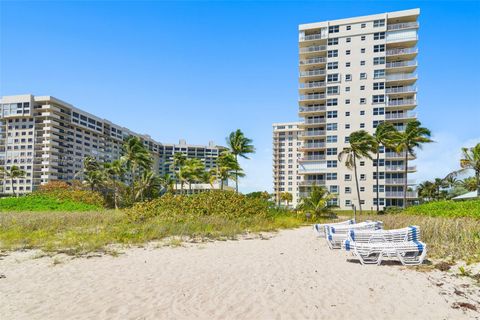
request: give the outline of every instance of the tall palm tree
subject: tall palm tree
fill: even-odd
[[[118,209],[119,197],[119,183],[123,182],[123,177],[126,172],[125,162],[120,159],[112,161],[111,163],[104,163],[104,170],[106,174],[108,180],[112,183],[113,187],[114,197],[114,203],[115,209]]]
[[[424,181],[418,185],[417,190],[419,197],[424,201],[431,201],[435,196],[436,190],[435,186],[432,182],[428,181]]]
[[[244,136],[243,132],[239,128],[235,131],[231,132],[229,136],[226,140],[227,144],[231,152],[235,157],[238,163],[238,156],[243,158],[248,159],[247,154],[251,154],[255,153],[255,149],[252,143],[252,140]],[[238,168],[236,171],[236,180],[235,178],[236,186],[236,193],[238,193]]]
[[[286,206],[288,207],[289,206],[289,202],[293,200],[293,195],[289,192],[283,192],[282,194],[281,192],[280,199],[286,202]]]
[[[188,183],[189,187],[189,192],[191,193],[192,188],[191,190],[192,183],[195,183],[201,181],[204,176],[205,168],[205,166],[201,160],[194,158],[190,158],[192,159],[187,159],[185,162],[184,168],[186,175],[185,173],[185,178]]]
[[[166,192],[173,193],[174,191],[175,181],[172,177],[172,176],[168,174],[164,174],[164,175],[160,177],[160,182],[162,187]]]
[[[153,198],[158,195],[161,187],[161,183],[160,179],[153,171],[149,170],[143,170],[138,179],[136,183],[137,187],[136,188],[135,200],[143,201],[145,199],[149,199]]]
[[[330,200],[335,198],[336,196],[332,194],[324,187],[314,185],[308,197],[302,198],[299,208],[305,211],[312,211],[315,216],[318,217],[323,213],[327,213],[331,212],[331,206],[328,204]]]
[[[418,120],[414,120],[409,122],[408,121],[405,131],[398,133],[394,142],[396,147],[396,151],[400,153],[405,152],[404,164],[405,168],[404,171],[403,204],[403,208],[406,208],[407,204],[407,189],[408,181],[407,183],[408,171],[408,159],[409,155],[415,156],[415,149],[420,148],[421,150],[423,144],[433,142],[430,138],[431,136],[431,131],[426,128],[421,126],[421,124]]]
[[[186,173],[184,169],[185,163],[187,159],[187,157],[184,153],[180,152],[176,152],[173,156],[173,162],[171,168],[175,173],[175,178],[177,183],[179,182],[181,186],[181,190],[180,194],[183,194],[184,182],[185,184],[186,179],[185,175]]]
[[[476,191],[478,185],[475,177],[471,176],[473,177],[468,177],[460,181],[460,185],[465,189],[468,191]]]
[[[136,194],[135,189],[135,183],[137,179],[136,174],[141,170],[146,170],[150,168],[153,161],[151,155],[149,151],[143,144],[140,138],[132,136],[127,139],[123,145],[123,154],[121,158],[125,163],[127,167],[130,171],[131,185],[132,196],[135,197]]]
[[[0,167],[0,174],[3,178],[5,181],[9,179],[10,181],[11,189],[14,196],[18,196],[19,195],[15,193],[14,186],[14,179],[16,182],[16,179],[20,178],[24,178],[26,174],[26,172],[15,165],[14,165],[9,169],[7,169],[3,167]]]
[[[220,182],[220,189],[223,190],[225,181],[232,180],[236,181],[239,177],[243,177],[245,176],[242,169],[239,165],[237,160],[234,155],[230,152],[225,150],[221,153],[217,159],[216,168],[216,175]]]
[[[462,148],[462,157],[460,163],[461,169],[455,172],[457,173],[461,173],[465,172],[469,170],[474,170],[474,177],[476,185],[477,196],[480,197],[480,142],[473,147],[469,148]]]
[[[379,196],[379,164],[380,150],[381,146],[388,148],[392,148],[394,139],[398,132],[392,124],[388,122],[381,122],[377,127],[375,131],[374,137],[376,144],[376,202],[376,206],[377,214],[379,211],[379,205],[380,201]]]
[[[338,158],[341,163],[345,157],[345,165],[349,170],[353,169],[354,171],[357,193],[358,200],[359,204],[360,213],[362,213],[361,199],[360,194],[360,189],[358,180],[357,167],[357,159],[367,158],[372,160],[372,156],[369,154],[376,152],[377,148],[377,144],[374,138],[369,133],[364,130],[360,130],[351,133],[349,137],[349,142],[350,146],[345,148],[339,153]]]

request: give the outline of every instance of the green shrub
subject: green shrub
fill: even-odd
[[[34,212],[43,211],[82,211],[97,210],[101,208],[101,206],[72,200],[44,194],[38,194],[34,193],[29,195],[21,197],[9,197],[0,199],[0,211],[4,212],[13,211],[36,211]]]
[[[446,200],[441,201],[434,201],[415,206],[408,207],[404,212],[408,214],[419,215],[433,216],[454,217],[467,217],[480,218],[480,200],[458,201]]]
[[[104,207],[104,197],[99,193],[95,191],[85,190],[73,185],[70,185],[62,181],[53,181],[39,187],[40,188],[33,193],[37,195],[41,195],[60,200],[69,200],[75,202],[81,203],[94,206],[96,208],[100,207]]]

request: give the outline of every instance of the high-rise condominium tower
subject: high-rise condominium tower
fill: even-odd
[[[417,116],[410,111],[416,108],[417,53],[419,9],[415,9],[374,15],[299,25],[299,115],[304,119],[301,125],[302,131],[299,138],[302,142],[300,149],[303,153],[298,162],[298,175],[303,176],[294,192],[300,195],[308,194],[313,184],[324,186],[338,195],[337,204],[341,209],[349,209],[353,203],[358,206],[358,200],[353,172],[338,161],[338,155],[348,144],[349,135],[356,130],[365,130],[373,134],[378,124],[385,121],[391,122],[398,130],[404,130],[406,123]],[[404,155],[386,149],[381,152],[379,164],[379,176],[380,206],[401,206],[403,201],[403,185],[406,178],[404,172]],[[362,205],[364,209],[374,208],[376,204],[376,170],[375,163],[367,159],[360,159],[357,164]],[[407,192],[407,198],[411,200],[417,196],[412,192]],[[415,172],[415,167],[408,167],[408,172]]]

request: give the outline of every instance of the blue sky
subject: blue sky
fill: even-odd
[[[253,140],[258,150],[251,160],[242,162],[248,176],[240,184],[241,191],[272,190],[271,147],[271,123],[297,120],[297,56],[298,24],[420,7],[418,106],[419,119],[432,131],[436,141],[419,152],[417,180],[444,175],[457,166],[460,148],[480,141],[480,90],[478,54],[480,47],[478,31],[480,27],[480,2],[414,1],[389,2],[385,1],[277,2],[116,2],[112,1],[52,2],[0,2],[0,95],[24,94],[51,95],[71,103],[80,108],[163,142],[176,142],[182,137],[190,143],[206,144],[210,139],[221,145],[230,131],[240,127]]]

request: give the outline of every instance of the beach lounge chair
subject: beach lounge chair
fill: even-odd
[[[406,228],[391,230],[378,230],[374,231],[368,230],[350,230],[347,239],[343,242],[342,247],[351,252],[358,257],[362,265],[367,264],[375,264],[380,265],[383,258],[398,258],[403,265],[418,265],[422,263],[425,258],[427,250],[425,243],[420,241],[420,228],[417,226],[410,226]]]
[[[316,234],[320,237],[325,237],[326,234],[325,229],[328,226],[348,225],[354,224],[355,222],[355,220],[351,219],[350,220],[332,223],[318,224],[314,224],[314,230]]]
[[[342,247],[342,243],[347,240],[350,230],[375,230],[382,229],[383,223],[380,221],[367,221],[348,225],[326,226],[325,228],[326,236],[327,243],[330,249],[338,249]]]

